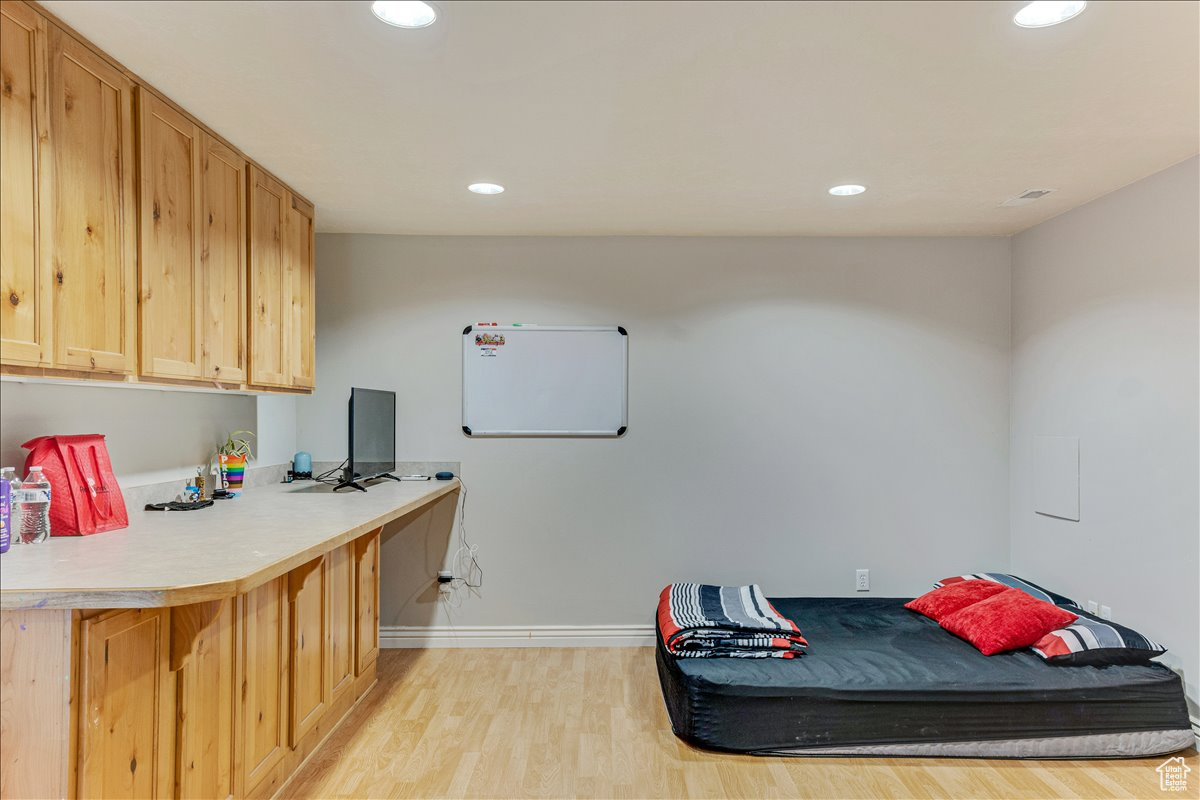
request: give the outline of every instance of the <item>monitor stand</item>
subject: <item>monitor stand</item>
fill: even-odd
[[[368,490],[354,479],[348,480],[344,479],[333,488],[334,493],[343,488],[351,488],[364,492]],[[363,479],[364,482],[370,480],[389,479],[395,481],[400,482],[400,478],[395,476],[390,473],[386,473]]]

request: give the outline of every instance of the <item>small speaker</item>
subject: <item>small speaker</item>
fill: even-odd
[[[435,477],[437,480],[444,481],[450,480],[455,477],[454,473],[446,471],[436,473]]]

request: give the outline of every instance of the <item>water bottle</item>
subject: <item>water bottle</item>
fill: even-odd
[[[8,480],[0,477],[0,554],[7,552],[10,547],[10,485]]]
[[[13,467],[2,467],[0,471],[0,481],[6,481],[9,485],[7,530],[9,538],[9,545],[19,543],[20,518],[19,497],[21,482]]]
[[[20,524],[17,541],[24,544],[44,542],[50,535],[50,525],[49,510],[51,499],[51,488],[40,466],[32,466],[26,478],[22,481],[19,492],[20,502],[13,504],[20,508]]]

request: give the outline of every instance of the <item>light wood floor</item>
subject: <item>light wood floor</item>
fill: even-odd
[[[1155,768],[1163,758],[1122,761],[1035,762],[938,759],[856,759],[757,757],[709,753],[688,746],[672,735],[657,681],[652,648],[404,650],[384,650],[379,657],[379,683],[284,791],[289,798],[769,798],[1003,798],[1130,798],[1181,797],[1161,792]],[[1193,749],[1187,755],[1192,780],[1200,788],[1200,760]]]

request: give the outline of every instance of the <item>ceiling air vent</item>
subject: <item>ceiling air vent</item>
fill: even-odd
[[[1009,207],[1026,205],[1035,201],[1049,194],[1056,190],[1050,189],[1029,189],[1018,195],[1004,201],[999,205]]]

